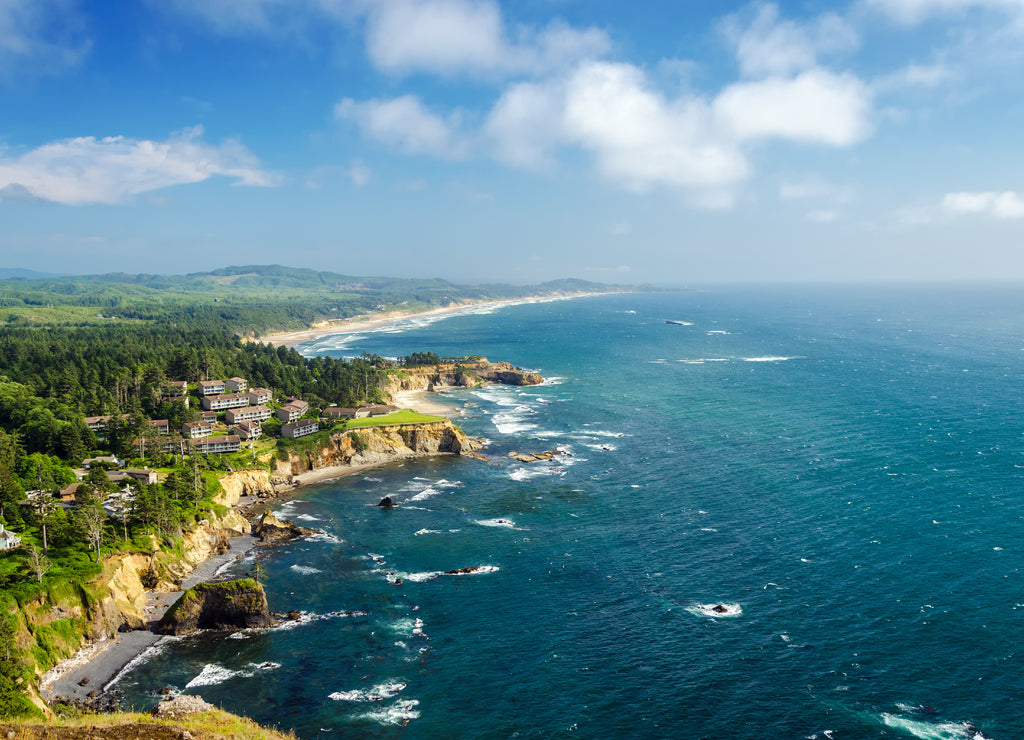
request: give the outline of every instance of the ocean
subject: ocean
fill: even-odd
[[[832,738],[1024,738],[1024,542],[1021,537],[1024,511],[1024,293],[1017,286],[827,287],[799,286],[612,295],[484,309],[442,319],[411,319],[381,331],[321,339],[300,348],[306,355],[480,354],[540,371],[547,381],[534,387],[489,386],[435,396],[464,412],[454,420],[469,434],[488,438],[488,461],[445,457],[396,465],[305,488],[278,513],[323,533],[268,552],[264,564],[271,609],[303,611],[303,619],[282,629],[170,639],[118,680],[127,706],[150,707],[168,685],[306,738]],[[564,452],[547,462],[520,464],[508,452]],[[374,506],[386,494],[400,503],[393,511]]]

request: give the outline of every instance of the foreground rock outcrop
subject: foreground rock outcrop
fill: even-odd
[[[252,578],[239,580],[200,584],[187,590],[167,612],[153,630],[159,634],[187,635],[202,629],[220,630],[270,627],[278,624],[270,613],[263,587]]]

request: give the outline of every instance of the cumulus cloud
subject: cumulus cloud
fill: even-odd
[[[976,214],[989,216],[1000,219],[1009,219],[1024,218],[1024,198],[1018,193],[1011,191],[999,192],[990,191],[986,192],[958,192],[946,194],[942,202],[942,207],[948,212],[961,215]]]
[[[201,142],[202,127],[194,127],[171,136],[165,141],[136,140],[120,136],[102,138],[82,137],[51,142],[18,157],[0,156],[0,196],[16,194],[23,200],[27,195],[40,200],[75,205],[94,203],[118,203],[134,195],[182,184],[196,183],[218,175],[234,178],[237,185],[266,186],[275,184],[276,178],[260,168],[258,160],[238,142],[228,141],[216,146]]]
[[[840,146],[848,146],[866,138],[871,132],[870,116],[872,95],[868,86],[851,74],[837,74],[814,68],[793,78],[772,78],[751,82],[739,82],[728,87],[713,101],[716,115],[741,139],[764,138],[781,138]]]
[[[520,26],[511,35],[503,19],[500,6],[494,1],[472,2],[465,0],[392,0],[374,6],[367,19],[367,47],[370,59],[378,68],[391,73],[427,72],[444,75],[461,74],[484,76],[519,74],[542,74],[583,59],[604,55],[610,46],[607,35],[599,29],[578,30],[556,21],[541,29]]]
[[[1,0],[0,5],[0,77],[11,77],[15,72],[52,73],[77,65],[89,51],[90,45],[74,0]]]
[[[746,76],[777,75],[788,75],[817,66],[819,55],[847,51],[857,47],[859,42],[857,34],[848,22],[836,14],[826,14],[806,23],[780,19],[777,5],[770,3],[755,3],[739,13],[727,17],[720,26],[727,39],[734,48],[742,71]]]
[[[882,77],[875,81],[873,85],[874,89],[881,92],[894,91],[901,91],[913,88],[926,89],[936,88],[957,78],[958,73],[947,65],[939,64],[928,65],[910,64],[903,68]]]
[[[389,100],[371,100],[359,102],[347,97],[336,104],[334,112],[338,120],[354,122],[365,135],[406,153],[413,154],[428,154],[444,158],[460,158],[468,155],[468,144],[459,134],[461,116],[457,111],[443,117],[428,110],[417,96],[407,95]]]

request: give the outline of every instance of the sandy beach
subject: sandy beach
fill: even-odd
[[[305,330],[269,334],[252,340],[278,346],[293,347],[306,342],[326,336],[377,330],[409,318],[427,318],[448,316],[479,309],[549,302],[602,295],[607,293],[570,293],[533,296],[516,299],[484,301],[467,301],[424,311],[405,311],[375,312],[337,321],[321,322]]]

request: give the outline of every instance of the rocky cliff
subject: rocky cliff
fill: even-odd
[[[252,470],[243,470],[224,475],[219,481],[222,490],[213,498],[216,502],[225,506],[235,506],[242,495],[268,495],[273,493],[273,485],[268,471],[264,469],[254,469]]]
[[[481,448],[480,442],[467,436],[447,418],[436,422],[384,425],[334,433],[329,438],[327,444],[301,453],[292,451],[286,460],[275,460],[274,482],[280,485],[292,484],[296,476],[325,468],[384,464],[404,458],[429,456],[443,454],[468,455]]]
[[[202,629],[212,629],[219,630],[269,627],[277,624],[270,613],[265,594],[261,585],[251,578],[231,581],[199,584],[187,590],[163,617],[153,630],[162,634],[187,635]]]
[[[511,385],[533,385],[542,383],[544,379],[541,375],[518,368],[507,362],[489,362],[485,357],[480,359],[461,363],[442,363],[437,365],[406,368],[396,372],[387,389],[391,394],[401,391],[414,390],[436,391],[444,388],[469,387],[489,382]]]

